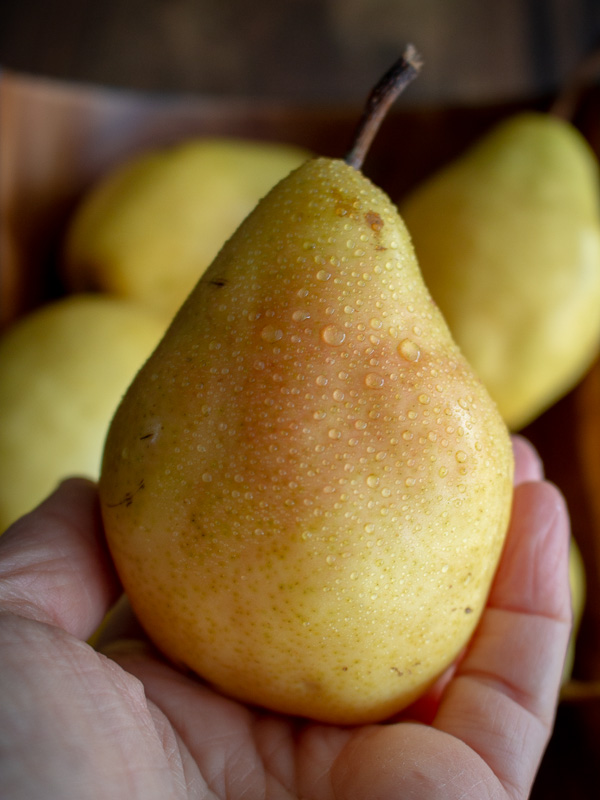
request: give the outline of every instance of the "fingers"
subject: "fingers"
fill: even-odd
[[[551,731],[571,625],[568,561],[569,524],[564,502],[556,487],[544,482],[527,482],[516,487],[511,526],[501,564],[485,611],[469,651],[457,670],[456,677],[441,703],[433,725],[467,743],[490,767],[512,796],[523,797],[528,795]]]
[[[64,482],[37,508],[10,527],[0,539],[0,609],[59,626],[79,638],[87,639],[98,625],[108,609],[118,596],[119,586],[104,541],[95,485],[90,481],[75,478]]]

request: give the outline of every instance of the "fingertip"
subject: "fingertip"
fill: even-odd
[[[55,490],[33,510],[16,521],[0,538],[0,603],[5,610],[54,624],[82,639],[87,639],[96,628],[108,609],[117,598],[120,587],[105,543],[96,484],[86,477],[69,477],[59,483]]]
[[[570,597],[568,589],[568,555],[570,532],[570,522],[565,500],[559,489],[551,481],[527,481],[516,487],[514,496],[512,518],[504,553],[500,563],[490,597],[490,603],[495,606],[537,614],[566,618],[570,613]]]
[[[55,491],[65,487],[86,485],[94,489],[97,483],[90,477],[86,475],[73,474],[64,477],[57,483]]]
[[[544,479],[544,467],[543,462],[538,452],[531,442],[523,436],[519,434],[513,434],[511,437],[515,462],[514,484],[516,486],[527,481],[539,481]]]
[[[38,507],[47,504],[51,505],[55,504],[58,498],[68,497],[77,504],[83,500],[87,500],[96,495],[97,488],[94,480],[89,477],[82,475],[71,475],[65,477],[58,482],[55,488],[49,495]]]
[[[60,480],[49,494],[34,507],[12,523],[1,537],[1,541],[7,543],[14,535],[23,536],[23,530],[29,530],[40,524],[40,521],[56,515],[63,516],[70,522],[72,518],[76,519],[91,506],[95,504],[96,486],[92,480],[84,476],[69,476]]]

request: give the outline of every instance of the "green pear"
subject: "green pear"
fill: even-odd
[[[64,250],[64,271],[68,285],[75,289],[98,289],[138,301],[171,318],[224,243],[261,198],[277,182],[310,156],[304,149],[282,144],[229,139],[197,138],[176,145],[144,153],[128,160],[111,171],[90,189],[75,212],[67,232]]]
[[[571,388],[591,364],[600,344],[600,229],[598,168],[596,158],[584,138],[571,124],[547,113],[518,114],[504,121],[459,158],[416,188],[399,207],[411,234],[424,279],[462,351],[483,380],[510,429],[521,429]]]
[[[31,312],[6,330],[0,339],[0,531],[43,500],[62,478],[75,474],[98,478],[104,441],[111,418],[129,383],[162,336],[166,327],[162,319],[127,301],[98,295],[74,295]]]
[[[460,352],[423,282],[406,228],[389,198],[354,167],[339,159],[315,158],[296,169],[263,199],[226,244],[176,316],[163,339],[122,400],[108,434],[100,481],[101,504],[109,547],[134,610],[160,649],[176,663],[186,666],[229,695],[263,707],[333,723],[359,723],[386,718],[419,697],[461,652],[481,616],[505,536],[511,508],[513,461],[508,431],[489,395]]]

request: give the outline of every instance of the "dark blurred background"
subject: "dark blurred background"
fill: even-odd
[[[412,103],[493,101],[553,92],[600,38],[600,0],[317,0],[59,0],[0,0],[0,65],[6,68],[57,78],[154,91],[256,96],[295,101],[361,101],[374,79],[396,58],[405,42],[411,39],[426,58],[426,68],[410,93]]]

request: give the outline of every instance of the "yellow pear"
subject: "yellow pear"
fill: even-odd
[[[571,538],[569,552],[569,576],[573,617],[573,625],[563,672],[563,684],[570,679],[575,661],[577,639],[586,603],[587,587],[585,565],[581,551],[575,539]]]
[[[271,709],[334,723],[362,723],[386,718],[416,699],[457,656],[471,635],[482,612],[504,540],[511,506],[513,463],[508,431],[490,398],[460,352],[425,287],[405,227],[390,199],[348,162],[316,157],[295,170],[262,200],[220,252],[173,321],[167,333],[124,397],[108,433],[100,482],[101,505],[110,549],[133,608],[155,643],[175,662],[187,666],[228,695]],[[405,74],[411,61],[401,60],[398,73]]]
[[[75,213],[67,233],[64,251],[64,271],[69,285],[76,289],[98,289],[140,301],[158,312],[173,316],[222,245],[261,198],[274,184],[309,157],[303,149],[276,143],[207,138],[190,140],[174,146],[145,153],[129,160],[112,171],[90,190]]]
[[[519,429],[539,415],[578,381],[597,353],[600,340],[600,230],[598,168],[595,156],[581,134],[569,123],[550,114],[533,112],[516,115],[502,122],[461,157],[416,188],[399,207],[410,232],[425,281],[465,356],[481,377],[510,428]]]
[[[0,532],[43,499],[63,477],[75,473],[97,478],[107,429],[115,409],[132,378],[158,342],[166,327],[162,319],[127,301],[100,296],[74,295],[31,312],[8,329],[0,339]]]

